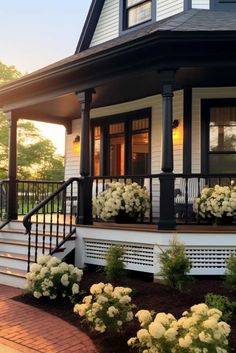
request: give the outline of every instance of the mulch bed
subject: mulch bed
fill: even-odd
[[[132,287],[135,294],[133,298],[133,303],[137,306],[137,310],[142,309],[146,309],[153,310],[157,312],[162,312],[171,313],[178,319],[184,311],[189,309],[193,305],[204,302],[204,297],[208,292],[212,292],[227,296],[236,302],[236,293],[232,293],[225,285],[223,280],[219,278],[198,278],[188,286],[188,292],[180,293],[163,284],[153,282],[150,276],[137,273],[129,273],[129,275],[120,285]],[[112,334],[108,333],[100,334],[89,331],[85,323],[82,323],[80,318],[73,313],[73,306],[68,300],[55,300],[49,301],[44,298],[39,300],[33,298],[27,295],[23,296],[19,296],[14,299],[29,305],[35,306],[50,313],[59,317],[77,327],[90,336],[100,353],[134,353],[127,345],[127,341],[130,337],[135,336],[139,326],[135,319],[127,325],[125,331],[120,334]],[[95,271],[94,267],[87,269],[84,273],[83,280],[81,281],[80,288],[88,293],[91,285],[100,282],[106,282],[103,274]],[[230,323],[232,331],[230,335],[230,342],[231,352],[236,352],[236,312]]]

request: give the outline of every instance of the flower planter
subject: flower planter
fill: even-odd
[[[130,215],[124,211],[122,209],[116,217],[115,215],[115,222],[121,224],[125,224],[125,223],[129,224],[136,223],[139,215],[138,214],[138,213],[134,215]]]
[[[233,223],[233,216],[228,216],[224,215],[220,218],[212,218],[212,224],[213,226],[224,225],[232,225]]]

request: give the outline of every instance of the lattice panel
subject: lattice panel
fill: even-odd
[[[146,272],[153,273],[154,251],[154,245],[136,244],[130,243],[124,244],[120,242],[108,241],[103,241],[88,239],[84,239],[85,247],[85,263],[99,265],[104,265],[104,255],[111,245],[123,245],[125,249],[125,257],[126,269],[133,270]]]
[[[186,254],[189,258],[192,264],[192,273],[201,274],[224,274],[225,270],[225,261],[229,258],[231,254],[236,254],[236,248],[226,247],[219,247],[221,248],[213,247],[205,247],[191,248],[187,247],[186,250]]]

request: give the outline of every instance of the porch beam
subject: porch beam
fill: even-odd
[[[9,141],[8,164],[8,172],[9,186],[7,204],[7,219],[10,220],[15,220],[18,218],[17,205],[17,185],[16,181],[17,175],[17,119],[13,117],[11,112],[7,112],[7,117],[9,125]]]
[[[92,211],[92,182],[90,178],[88,178],[90,174],[90,112],[92,100],[92,95],[94,92],[94,90],[87,90],[87,91],[76,93],[81,109],[81,120],[80,153],[80,174],[83,178],[83,180],[80,184],[79,191],[79,206],[77,212],[77,218],[76,223],[79,224],[89,225],[93,224]]]
[[[160,178],[160,216],[158,229],[163,230],[171,230],[175,229],[176,225],[175,218],[174,195],[174,186],[175,184],[173,170],[173,135],[172,131],[173,113],[173,95],[174,97],[173,89],[175,78],[176,70],[164,70],[159,72],[162,86],[163,108],[162,143],[162,172]]]

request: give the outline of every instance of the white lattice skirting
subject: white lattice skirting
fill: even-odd
[[[84,228],[77,228],[77,240],[76,253],[77,265],[82,266],[85,264],[92,264],[102,266],[104,265],[104,256],[109,247],[116,244],[125,246],[125,261],[127,269],[132,270],[156,274],[159,272],[158,254],[161,252],[160,248],[165,249],[168,247],[169,241],[173,236],[177,236],[177,239],[184,243],[186,247],[186,253],[192,264],[191,274],[196,275],[223,275],[225,272],[225,262],[228,257],[236,252],[236,234],[195,234],[191,233],[173,234],[152,233],[104,229]]]

